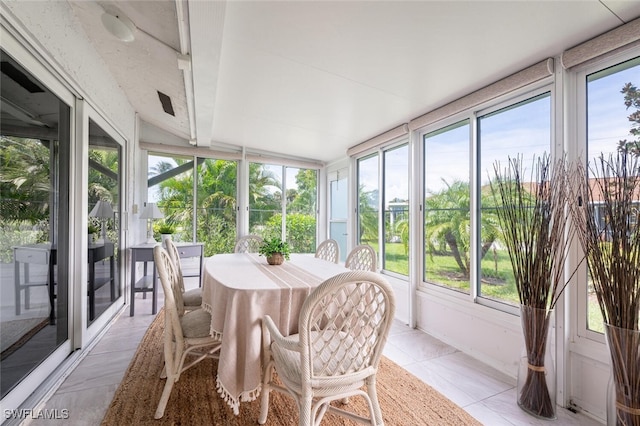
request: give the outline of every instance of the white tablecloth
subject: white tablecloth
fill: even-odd
[[[238,415],[240,401],[253,401],[259,396],[261,380],[261,356],[262,344],[261,321],[264,315],[270,315],[284,335],[296,333],[299,313],[305,298],[323,281],[337,274],[348,271],[344,266],[316,258],[312,255],[292,254],[291,260],[277,266],[268,265],[265,258],[256,254],[236,253],[215,255],[206,261],[203,280],[203,306],[211,315],[211,335],[223,334],[222,345],[218,367],[217,383],[218,391]]]

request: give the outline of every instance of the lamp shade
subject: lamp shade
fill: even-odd
[[[155,203],[153,203],[149,202],[143,210],[140,216],[141,219],[157,219],[164,218],[164,216]]]
[[[104,201],[100,200],[96,204],[92,210],[89,214],[90,217],[107,218],[114,218],[114,212],[111,205],[108,201]]]

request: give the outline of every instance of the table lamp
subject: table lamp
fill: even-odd
[[[157,242],[153,236],[153,220],[158,219],[164,218],[164,216],[155,203],[148,202],[146,206],[143,210],[140,216],[141,219],[147,219],[147,244],[154,244]]]
[[[96,217],[100,219],[101,225],[101,234],[100,238],[96,242],[96,244],[103,244],[109,241],[106,234],[106,220],[114,218],[114,212],[111,205],[108,201],[104,201],[100,200],[96,204],[92,210],[89,214],[90,217]]]

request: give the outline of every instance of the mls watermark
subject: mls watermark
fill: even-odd
[[[30,409],[4,409],[4,416],[5,420],[12,419],[24,420],[27,419],[61,420],[69,419],[69,409],[42,409],[38,410]]]

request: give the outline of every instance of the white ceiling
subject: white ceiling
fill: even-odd
[[[488,84],[640,16],[640,1],[265,1],[210,1],[202,0],[106,1],[93,2],[68,0],[80,22],[143,121],[141,140],[187,146],[190,139],[200,147],[245,147],[249,150],[328,162],[345,157],[347,148]],[[100,16],[105,9],[127,15],[138,28],[134,42],[126,43],[116,39],[101,26]],[[156,92],[166,93],[171,99],[176,117],[164,113]],[[179,69],[179,54],[189,55],[191,67]]]

